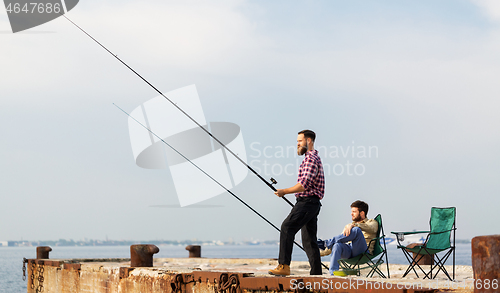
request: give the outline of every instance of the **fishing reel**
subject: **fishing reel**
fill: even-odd
[[[273,184],[277,184],[277,182],[274,178],[270,178],[271,183]]]

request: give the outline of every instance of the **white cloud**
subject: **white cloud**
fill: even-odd
[[[239,11],[240,6],[245,4],[241,1],[209,2],[202,1],[172,2],[159,1],[154,8],[141,2],[135,2],[117,7],[104,7],[97,12],[92,10],[85,18],[94,20],[90,24],[93,31],[98,30],[103,31],[102,35],[109,37],[113,35],[114,47],[123,51],[129,49],[129,53],[135,56],[140,56],[142,62],[148,62],[152,64],[161,63],[165,66],[171,66],[187,70],[208,71],[215,73],[227,71],[247,53],[257,49],[266,42],[265,38],[255,33],[255,25]]]
[[[77,9],[70,12],[67,16],[124,61],[152,81],[153,77],[163,77],[163,86],[173,78],[187,71],[191,77],[202,74],[211,76],[239,74],[252,71],[253,61],[271,41],[264,35],[256,33],[254,22],[240,11],[247,4],[243,0],[210,2],[202,1],[150,1],[146,2],[132,1],[118,5],[112,5],[108,3],[92,4],[80,3]],[[24,33],[2,35],[6,41],[2,46],[3,53],[0,57],[0,64],[7,69],[0,72],[0,79],[4,93],[8,96],[25,95],[24,100],[32,98],[35,102],[40,101],[39,97],[26,91],[35,89],[46,94],[43,101],[61,101],[64,97],[58,94],[63,88],[73,85],[87,92],[88,99],[103,99],[91,90],[106,85],[106,89],[135,85],[142,89],[141,82],[128,72],[96,44],[62,17]],[[23,101],[17,99],[3,100],[4,104],[18,104]],[[153,68],[154,72],[148,72],[143,69]],[[192,83],[192,79],[179,86]],[[46,31],[50,33],[33,33]]]
[[[478,5],[485,14],[491,19],[495,21],[500,21],[500,1],[496,0],[471,0],[474,4]]]
[[[500,88],[497,78],[500,74],[500,60],[497,55],[500,49],[499,35],[493,30],[479,34],[461,29],[449,31],[440,24],[428,24],[428,28],[416,30],[408,27],[386,30],[378,28],[379,32],[374,39],[370,37],[371,31],[360,33],[352,29],[348,32],[366,41],[358,47],[351,47],[344,49],[312,52],[287,58],[297,62],[287,65],[283,59],[283,67],[303,73],[298,77],[289,72],[288,79],[292,76],[296,79],[292,86],[306,86],[319,89],[316,94],[324,97],[324,103],[328,104],[332,98],[341,99],[337,93],[349,93],[375,100],[386,106],[404,131],[399,137],[410,151],[431,154],[438,156],[462,156],[464,152],[471,152],[479,147],[485,150],[500,145],[500,140],[496,134],[500,125],[500,119],[497,114],[500,109],[500,102],[498,95]],[[347,35],[335,41],[342,42],[350,39]]]

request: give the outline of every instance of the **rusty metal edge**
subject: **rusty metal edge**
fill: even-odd
[[[205,285],[220,286],[220,280],[223,275],[231,276],[238,279],[238,292],[251,291],[265,291],[284,292],[282,291],[304,292],[345,293],[353,293],[357,292],[366,293],[370,292],[391,293],[436,293],[445,291],[432,289],[378,289],[376,290],[370,289],[368,285],[361,287],[354,288],[351,286],[334,285],[338,283],[344,284],[357,281],[356,279],[344,278],[336,278],[293,276],[284,277],[274,276],[256,276],[251,273],[221,272],[193,271],[189,273],[183,273],[169,272],[165,274],[170,275],[171,287],[174,288],[174,282],[180,282],[189,286],[205,284]],[[81,270],[81,263],[73,262],[68,262],[57,260],[29,259],[27,263],[31,264],[42,265],[54,267],[61,267],[65,270]],[[119,267],[119,279],[128,278],[130,273],[135,268],[129,267]],[[298,283],[305,284],[329,284],[328,288],[322,286],[314,288],[299,288]],[[373,282],[364,280],[365,283],[389,283],[382,281],[377,281]],[[454,292],[447,290],[445,292]]]
[[[364,286],[358,287],[354,287],[350,284],[358,283],[356,279],[342,278],[306,277],[282,277],[276,276],[272,277],[256,276],[252,274],[224,272],[214,272],[192,271],[194,272],[176,274],[172,282],[180,281],[184,284],[203,283],[218,285],[220,278],[224,274],[238,277],[238,292],[249,291],[268,291],[281,292],[285,291],[302,292],[308,292],[341,293],[369,292],[392,293],[434,293],[439,291],[432,289],[403,289],[393,288],[389,289],[385,288],[374,290],[374,283],[382,283],[386,284],[389,282],[377,281],[375,282],[363,280]],[[303,288],[299,288],[298,283],[304,284]],[[307,284],[311,284],[308,289]],[[313,284],[317,284],[315,288]]]
[[[63,263],[63,261],[56,260],[40,259],[29,259],[27,260],[30,265],[33,263],[34,263],[37,265],[41,265],[55,267],[60,267]]]

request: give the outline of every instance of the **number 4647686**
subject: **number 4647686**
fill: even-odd
[[[20,3],[9,3],[6,8],[7,12],[10,13],[16,13],[14,14],[23,13],[61,13],[61,4],[59,3],[51,4],[53,3],[25,3],[22,7]]]

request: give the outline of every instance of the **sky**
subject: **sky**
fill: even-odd
[[[326,191],[318,221],[318,237],[327,238],[339,233],[350,220],[350,204],[359,198],[370,204],[369,218],[381,213],[385,231],[428,230],[431,207],[457,207],[457,239],[497,233],[495,207],[500,206],[500,134],[500,82],[500,4],[497,0],[388,1],[248,1],[244,0],[200,1],[82,1],[66,15],[165,93],[195,83],[207,121],[232,122],[241,127],[248,163],[265,178],[275,177],[278,189],[294,186],[301,158],[294,153],[298,130],[311,129],[317,133],[316,144],[325,167]],[[158,94],[63,17],[26,31],[13,34],[5,10],[0,9],[0,240],[114,239],[119,240],[278,240],[280,234],[227,192],[193,206],[180,207],[170,170],[142,169],[135,164],[126,117],[113,103],[130,112]],[[231,191],[279,227],[291,208],[255,175],[250,174]]]

